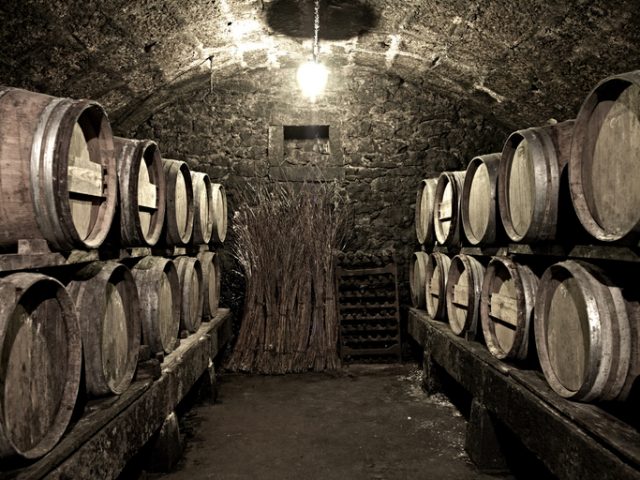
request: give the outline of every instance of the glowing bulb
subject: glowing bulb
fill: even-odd
[[[315,61],[310,61],[303,64],[298,68],[297,75],[298,84],[304,96],[308,97],[313,102],[315,101],[316,97],[324,91],[328,78],[328,71],[324,65]]]

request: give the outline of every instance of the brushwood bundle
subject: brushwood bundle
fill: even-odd
[[[334,275],[333,251],[339,249],[346,216],[344,202],[337,185],[332,183],[304,183],[295,185],[288,184],[248,185],[241,191],[237,202],[240,206],[234,218],[234,253],[244,272],[246,283],[245,303],[239,335],[233,352],[226,366],[231,370],[256,373],[277,374],[293,372],[333,370],[339,366],[338,345],[338,321]]]

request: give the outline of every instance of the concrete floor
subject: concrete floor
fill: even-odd
[[[479,473],[469,461],[463,447],[464,441],[465,421],[457,410],[442,396],[429,397],[420,389],[420,372],[414,364],[388,367],[375,366],[351,367],[338,374],[309,374],[267,377],[231,375],[221,377],[219,404],[196,406],[183,417],[181,429],[187,438],[185,453],[175,473],[152,478],[196,480],[207,479],[261,479],[265,480],[302,479],[308,480],[409,479],[467,479],[494,478]]]

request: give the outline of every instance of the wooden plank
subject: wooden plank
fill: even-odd
[[[610,260],[632,262],[640,262],[640,253],[637,248],[622,246],[609,245],[605,246],[601,245],[579,245],[571,248],[568,253],[568,257],[590,259]]]
[[[640,467],[640,436],[637,430],[594,404],[575,402],[570,402],[557,395],[548,385],[541,372],[513,369],[510,373],[511,377],[552,406],[585,430],[589,430],[613,451],[618,452],[630,464]]]
[[[191,253],[191,250],[189,250],[185,247],[172,247],[168,248],[164,247],[153,247],[151,250],[153,255],[165,257],[169,257],[182,256]]]
[[[415,309],[409,309],[409,331],[421,345],[426,345],[428,340],[430,357],[495,415],[520,438],[524,445],[534,453],[558,478],[608,479],[640,479],[640,434],[633,428],[594,405],[587,405],[568,401],[556,395],[540,377],[540,372],[522,370],[503,363],[491,356],[485,347],[475,342],[468,342],[454,335],[445,324],[430,319],[426,313]]]
[[[396,308],[396,303],[377,304],[379,303],[363,303],[356,305],[339,305],[339,309],[342,310],[365,309],[376,309],[385,308],[387,309],[392,308]],[[433,295],[436,296],[438,295]]]
[[[460,249],[460,253],[468,255],[477,256],[505,256],[509,253],[507,247],[503,247],[489,246],[487,247],[484,246],[480,247],[463,247]]]
[[[148,183],[143,184],[139,184],[138,189],[138,206],[141,208],[145,208],[151,210],[157,209],[157,188],[154,184]]]
[[[211,359],[217,355],[219,348],[217,330],[230,322],[230,313],[228,309],[219,309],[217,315],[210,321],[204,323],[196,333],[183,340],[177,349],[165,357],[162,367],[162,375],[158,380],[137,382],[113,403],[108,402],[106,408],[94,412],[81,419],[54,450],[37,462],[21,470],[0,474],[0,478],[39,479],[46,477],[55,479],[82,478],[116,478],[127,463],[161,426],[164,420],[176,407],[207,368]]]
[[[490,316],[503,322],[510,325],[517,326],[517,299],[498,293],[492,293],[490,299]]]
[[[508,248],[508,253],[512,255],[538,255],[560,257],[567,257],[567,251],[565,247],[559,245],[553,244],[542,243],[537,245],[521,244],[510,244]]]
[[[45,239],[19,239],[17,247],[17,254],[22,255],[47,254],[52,253]]]
[[[0,255],[0,272],[4,272],[35,269],[68,265],[91,262],[99,259],[99,255],[97,250],[84,251],[80,250],[71,250],[73,251],[63,253],[59,252],[55,252],[39,254],[28,254],[24,255],[18,254],[12,254]]]
[[[468,306],[468,301],[469,289],[468,285],[457,284],[453,286],[453,303],[456,305],[467,308]]]
[[[135,247],[131,248],[120,249],[117,254],[113,253],[111,255],[112,257],[117,255],[120,260],[128,258],[138,258],[152,255],[152,251],[151,248],[145,247]]]
[[[69,192],[95,197],[105,197],[103,186],[102,166],[98,164],[89,161],[83,166],[68,166],[68,188]]]
[[[348,268],[340,267],[335,270],[339,276],[367,276],[385,274],[393,273],[393,269],[391,267],[392,263],[384,267],[366,268]]]

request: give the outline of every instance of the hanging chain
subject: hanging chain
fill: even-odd
[[[209,77],[210,83],[209,88],[210,86],[210,92],[208,93],[213,93],[214,80],[213,71],[213,55],[209,57],[210,79]]]
[[[315,0],[314,11],[314,29],[313,52],[313,59],[316,63],[319,53],[319,31],[320,25],[319,10],[319,6],[320,0]]]

